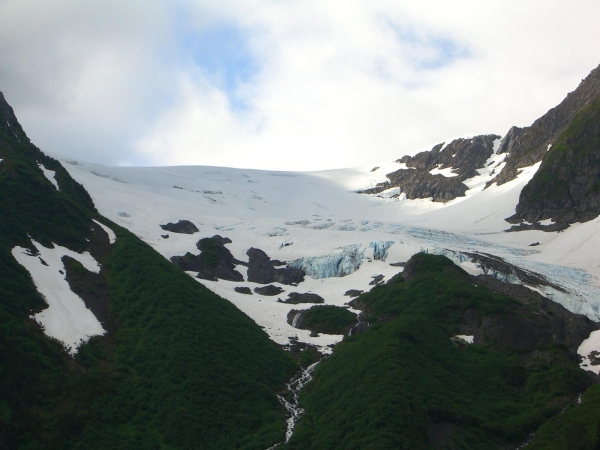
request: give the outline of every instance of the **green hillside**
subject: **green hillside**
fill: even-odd
[[[546,421],[574,402],[578,394],[591,384],[588,374],[579,368],[576,360],[564,345],[556,344],[518,348],[505,345],[500,337],[495,341],[471,344],[454,341],[450,338],[458,333],[466,315],[478,314],[484,323],[501,323],[502,319],[519,320],[526,324],[539,314],[512,298],[494,293],[482,286],[474,286],[469,276],[443,256],[417,254],[409,262],[405,270],[410,282],[398,275],[389,283],[359,297],[356,303],[373,324],[368,331],[347,338],[315,369],[313,382],[307,385],[301,396],[301,404],[306,410],[288,446],[293,449],[419,449],[442,448],[471,449],[513,448]]]
[[[131,233],[99,217],[86,191],[55,161],[30,144],[10,108],[1,97],[0,114],[0,272],[0,448],[37,449],[264,449],[283,439],[285,430],[284,412],[275,394],[297,370],[297,362],[273,343],[250,318],[182,272]],[[67,277],[75,291],[107,311],[105,327],[110,331],[107,336],[97,337],[81,347],[75,359],[67,355],[59,342],[49,339],[29,316],[46,307],[27,271],[16,262],[10,252],[15,246],[32,247],[30,237],[43,245],[58,244],[79,252],[89,250],[102,266],[101,275],[92,274],[72,259],[66,263]],[[110,246],[106,235],[90,219],[101,220],[118,234],[116,243]],[[55,171],[60,191],[45,178],[37,163]]]
[[[508,220],[515,223],[517,219],[524,219],[534,223],[539,220],[550,218],[564,227],[572,223],[589,221],[600,215],[600,98],[596,98],[578,112],[565,130],[544,156],[540,167],[532,179],[522,190],[517,208],[517,214]]]

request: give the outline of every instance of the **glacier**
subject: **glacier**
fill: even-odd
[[[352,273],[359,269],[362,263],[365,249],[361,249],[361,244],[353,244],[342,247],[340,254],[334,254],[300,258],[289,262],[288,267],[293,268],[301,269],[310,277],[317,279],[336,277],[343,277]]]

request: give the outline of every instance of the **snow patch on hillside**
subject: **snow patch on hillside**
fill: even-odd
[[[592,332],[588,338],[582,342],[577,351],[577,352],[582,358],[580,365],[581,368],[585,370],[600,374],[600,330]]]
[[[45,177],[55,186],[56,190],[60,190],[59,187],[58,183],[55,178],[56,173],[54,171],[46,169],[42,164],[38,163],[38,166],[42,171]]]
[[[105,331],[96,317],[85,305],[82,299],[72,291],[66,279],[66,270],[62,261],[62,256],[68,256],[78,261],[88,270],[95,273],[99,273],[100,267],[96,260],[87,252],[80,254],[55,244],[52,248],[47,248],[32,239],[32,242],[38,253],[33,253],[27,248],[18,247],[13,248],[12,253],[17,262],[28,270],[38,291],[44,296],[49,307],[31,317],[42,326],[45,334],[59,340],[71,355],[75,354],[79,345],[88,341],[91,336],[103,335]]]
[[[102,228],[108,235],[110,244],[114,244],[116,241],[116,235],[113,230],[108,227],[100,222],[94,219],[93,218],[93,222],[94,222]]]
[[[428,172],[432,175],[442,175],[445,177],[454,177],[458,176],[458,174],[453,172],[454,168],[451,167],[447,168],[440,169],[439,166],[441,165],[438,165],[438,166]]]

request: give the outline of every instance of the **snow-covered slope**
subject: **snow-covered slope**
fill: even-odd
[[[344,295],[349,289],[368,290],[375,275],[384,275],[387,280],[402,269],[393,263],[405,262],[413,253],[424,251],[446,254],[472,274],[486,272],[511,282],[528,283],[512,265],[536,276],[540,283],[532,287],[573,311],[598,321],[600,300],[600,256],[588,250],[588,245],[598,239],[599,220],[575,225],[561,233],[531,231],[506,233],[509,226],[503,219],[514,214],[520,191],[537,170],[538,164],[521,170],[516,180],[483,190],[492,170],[480,170],[481,180],[469,180],[473,188],[466,195],[445,204],[424,199],[408,200],[398,196],[356,194],[386,178],[385,174],[402,167],[399,163],[382,163],[363,168],[306,173],[261,171],[213,167],[170,167],[154,168],[108,167],[73,161],[62,161],[70,174],[89,191],[100,213],[136,234],[167,258],[196,252],[196,241],[216,235],[232,239],[226,246],[238,261],[249,261],[245,251],[252,247],[261,249],[273,260],[292,262],[307,273],[305,281],[296,286],[274,284],[283,288],[282,299],[292,292],[320,294],[327,304],[343,306],[352,298]],[[275,342],[287,344],[294,335],[302,342],[325,346],[338,342],[342,336],[323,335],[311,337],[308,330],[295,329],[286,322],[289,310],[309,308],[312,304],[291,305],[279,302],[277,296],[249,295],[234,291],[235,287],[247,286],[253,289],[261,285],[247,281],[246,267],[239,265],[235,269],[244,275],[244,282],[198,280],[232,302],[264,328]],[[191,234],[166,233],[159,225],[183,219],[192,221],[201,231]],[[472,253],[494,255],[503,261],[503,267],[490,267],[473,260]],[[502,165],[502,158],[492,154],[490,164],[495,167]]]

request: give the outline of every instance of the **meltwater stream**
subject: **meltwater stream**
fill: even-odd
[[[295,426],[300,416],[304,413],[304,409],[299,406],[299,392],[308,382],[312,380],[312,373],[320,361],[318,361],[309,366],[301,372],[300,376],[292,378],[292,379],[287,385],[287,387],[293,396],[292,402],[287,401],[283,396],[278,395],[279,400],[291,415],[287,420],[287,426],[285,442],[288,442],[292,435]],[[277,448],[280,444],[277,444],[266,450],[272,450]]]

